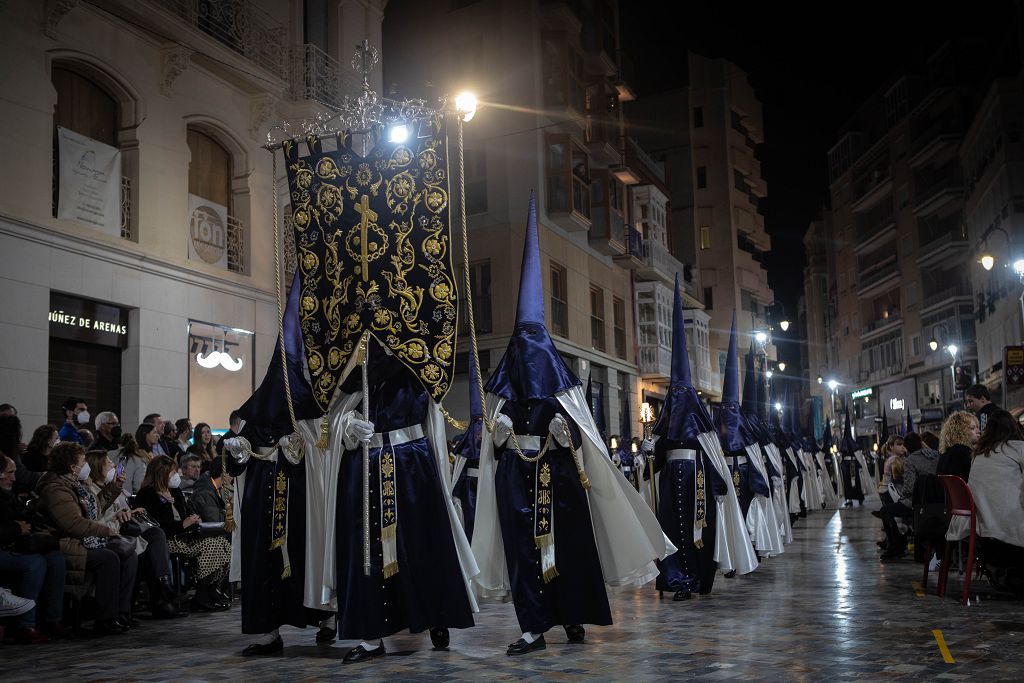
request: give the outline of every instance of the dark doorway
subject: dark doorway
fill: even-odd
[[[47,412],[51,422],[60,428],[64,421],[61,405],[69,397],[78,397],[86,401],[93,417],[102,411],[111,410],[121,415],[121,348],[112,347],[51,337],[49,347],[49,370]]]

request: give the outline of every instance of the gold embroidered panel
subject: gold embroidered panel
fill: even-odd
[[[309,155],[299,156],[300,140],[284,142],[298,269],[301,275],[300,322],[315,401],[325,413],[345,367],[364,331],[369,331],[412,371],[435,401],[441,400],[451,386],[454,364],[457,311],[457,294],[452,266],[447,142],[443,117],[419,123],[404,143],[378,142],[365,158],[352,150],[349,136],[337,136],[337,150],[324,151],[320,139],[306,139]]]

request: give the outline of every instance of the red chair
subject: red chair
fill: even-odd
[[[948,504],[947,513],[951,521],[953,516],[969,517],[968,551],[966,558],[961,602],[966,605],[969,601],[970,586],[975,562],[977,534],[976,530],[977,518],[975,505],[969,485],[960,476],[950,475],[940,475],[940,480],[944,488]],[[937,593],[940,597],[945,595],[951,553],[953,542],[947,542],[941,566],[938,580]]]

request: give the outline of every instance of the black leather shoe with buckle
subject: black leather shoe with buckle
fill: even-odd
[[[283,640],[278,637],[269,643],[262,644],[258,643],[251,644],[244,649],[241,654],[245,656],[274,655],[279,654],[283,652]]]
[[[564,626],[567,637],[569,643],[579,644],[584,642],[586,633],[584,627],[578,624],[573,624]]]
[[[354,648],[347,653],[343,660],[343,664],[352,664],[361,662],[367,660],[385,655],[386,651],[381,640],[381,642],[378,647],[372,650],[367,650],[361,645]]]
[[[335,628],[320,627],[316,634],[316,643],[322,644],[333,643],[337,635],[337,629]]]
[[[450,642],[450,636],[448,628],[436,627],[430,629],[430,637],[434,649],[448,649]]]
[[[515,642],[508,646],[507,653],[510,656],[514,656],[526,654],[535,651],[546,649],[546,644],[543,634],[535,639],[532,643],[528,643],[525,639],[521,638]]]

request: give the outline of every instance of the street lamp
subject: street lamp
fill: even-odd
[[[780,327],[784,332],[788,330],[790,323],[788,320],[785,319],[779,322]]]
[[[783,361],[778,362],[778,367],[779,371],[785,371],[786,365],[787,364]]]
[[[821,375],[817,376],[817,382],[820,386],[823,383],[823,379]]]
[[[767,341],[767,334],[763,331],[755,331],[755,339],[758,344],[764,345]]]
[[[455,102],[456,110],[460,118],[464,122],[468,122],[472,120],[477,110],[478,104],[476,96],[471,92],[464,91],[457,96]]]
[[[836,391],[839,385],[839,383],[834,379],[830,379],[827,381],[827,385],[831,392],[832,415],[835,419],[836,411]]]
[[[939,343],[934,337],[929,341],[929,346],[932,351],[936,351],[938,349]]]

